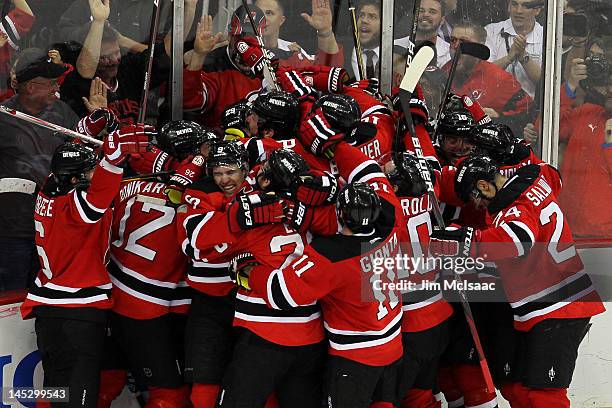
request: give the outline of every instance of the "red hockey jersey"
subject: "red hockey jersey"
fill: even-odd
[[[255,291],[250,291],[240,288],[237,294],[234,325],[244,327],[270,342],[286,346],[298,346],[317,343],[324,339],[323,325],[320,308],[315,300],[311,303],[284,310],[278,310],[267,306],[264,298]],[[283,224],[276,224],[256,228],[239,234],[239,238],[231,247],[232,252],[236,254],[247,252],[251,253],[259,263],[271,268],[278,268],[282,269],[303,255],[304,248],[307,244],[307,238]]]
[[[90,186],[86,189],[74,189],[63,195],[54,195],[54,182],[52,178],[48,178],[42,191],[38,194],[34,214],[36,233],[35,239],[41,265],[41,269],[21,308],[23,318],[32,317],[33,308],[38,305],[46,305],[64,307],[84,307],[104,309],[111,308],[111,282],[105,266],[107,252],[109,248],[109,235],[112,218],[112,211],[109,207],[119,188],[123,170],[103,160],[96,167]]]
[[[302,256],[276,269],[263,266],[254,267],[250,278],[251,286],[273,309],[288,309],[320,300],[325,326],[329,341],[330,353],[365,364],[376,366],[388,365],[402,357],[401,330],[401,309],[399,295],[393,291],[387,291],[372,282],[380,281],[374,271],[375,260],[387,257],[395,258],[400,252],[399,242],[401,237],[406,235],[400,204],[391,186],[377,164],[366,157],[357,149],[342,142],[334,151],[341,175],[349,182],[365,182],[371,185],[379,196],[382,204],[381,213],[375,224],[375,230],[372,234],[336,235],[325,237],[317,237],[306,247]],[[397,268],[391,267],[384,278],[390,281],[397,281]]]
[[[561,184],[557,171],[547,164],[525,166],[518,170],[514,176],[508,180],[488,207],[493,219],[492,227],[481,231],[476,254],[497,263],[508,300],[513,310],[515,329],[526,332],[540,321],[550,318],[578,318],[591,316],[601,313],[605,310],[576,250],[569,227],[557,199]]]
[[[111,261],[109,265],[109,271],[113,285],[114,312],[135,319],[150,319],[172,312],[186,312],[191,300],[184,278],[188,260],[181,250],[175,225],[176,209],[166,205],[166,197],[164,193],[167,184],[155,181],[133,181],[123,185],[114,201],[114,215],[111,238]]]
[[[235,286],[228,273],[228,268],[231,257],[229,247],[235,240],[235,236],[229,231],[226,210],[227,206],[233,198],[224,196],[211,177],[207,177],[189,186],[184,193],[183,198],[187,204],[181,207],[177,213],[178,240],[184,253],[192,260],[187,273],[187,281],[190,286],[203,293],[213,296],[226,296]]]

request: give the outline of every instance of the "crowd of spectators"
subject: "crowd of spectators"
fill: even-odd
[[[5,1],[0,28],[0,98],[5,105],[16,106],[34,115],[68,127],[100,104],[89,99],[94,80],[102,82],[106,93],[105,105],[124,123],[133,123],[137,119],[145,65],[149,57],[148,48],[152,1],[80,0],[53,3],[22,0]],[[461,58],[452,87],[453,92],[468,95],[479,102],[495,121],[509,125],[514,132],[538,148],[540,139],[540,119],[544,46],[544,2],[529,0],[498,0],[486,3],[467,0],[421,0],[416,41],[428,40],[436,44],[436,61],[423,77],[425,95],[432,118],[436,115],[444,82],[458,41],[483,42],[491,51],[490,61],[478,61],[468,55]],[[596,209],[597,215],[586,215],[576,197],[584,195],[596,184],[610,186],[609,145],[612,141],[611,104],[608,99],[611,48],[608,22],[612,9],[595,0],[568,0],[565,6],[560,145],[560,167],[569,187],[564,190],[571,219],[585,228],[576,227],[576,235],[600,235],[610,230],[611,217],[603,216],[604,208]],[[343,66],[351,77],[360,77],[346,3],[326,0],[258,0],[254,3],[263,11],[267,23],[263,35],[264,44],[282,65],[305,68],[316,65]],[[204,125],[217,126],[224,108],[214,96],[197,94],[201,73],[222,72],[232,64],[228,44],[232,33],[215,29],[231,25],[223,4],[185,0],[185,104],[187,116],[200,117]],[[45,168],[57,137],[32,126],[1,118],[3,135],[0,162],[13,155],[24,166],[15,166],[14,160],[2,166],[2,178],[17,177],[40,183],[32,174],[34,163]],[[167,99],[172,18],[171,1],[161,1],[160,24],[155,54],[147,122],[161,124],[168,120]],[[370,78],[380,75],[379,48],[381,30],[381,0],[363,0],[357,4],[357,23],[366,75]],[[394,60],[394,85],[401,79],[408,40],[411,6],[396,5]],[[21,55],[42,57],[65,70],[56,78],[48,73],[40,77],[19,80],[19,71]],[[17,225],[9,213],[3,210],[2,233],[2,240],[26,239],[29,243],[22,264],[33,258],[32,229],[23,236],[13,235],[11,228]],[[18,131],[39,139],[34,150],[10,143],[8,137],[20,139],[14,131],[7,132],[9,125],[29,129]],[[1,277],[17,252],[13,246],[2,245],[7,254],[0,257]],[[52,100],[48,105],[27,105],[31,94]],[[234,95],[231,103],[250,95],[261,85],[256,80],[248,95]],[[57,110],[59,105],[64,112],[56,119],[44,112]],[[217,91],[226,96],[231,91],[220,82]],[[597,227],[585,218],[609,221],[599,222]],[[13,286],[3,282],[0,288]]]

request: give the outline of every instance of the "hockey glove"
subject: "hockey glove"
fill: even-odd
[[[243,64],[249,68],[250,76],[255,77],[260,77],[263,71],[263,67],[265,63],[264,58],[264,53],[256,38],[251,36],[245,36],[236,42],[236,48]]]
[[[167,187],[164,192],[172,204],[180,205],[182,201],[182,195],[187,186],[200,179],[204,171],[205,158],[201,155],[197,155],[190,159],[186,159],[179,165],[174,174],[170,179]]]
[[[228,213],[228,219],[230,231],[235,233],[240,231],[252,229],[260,226],[278,223],[282,223],[285,219],[283,203],[274,193],[253,193],[251,194],[239,194],[229,208]]]
[[[145,125],[129,125],[107,135],[104,140],[102,148],[105,158],[107,162],[116,166],[122,163],[126,159],[129,154],[139,154],[146,151],[149,144],[150,136],[155,134],[154,127]]]
[[[93,137],[98,137],[105,130],[110,134],[118,129],[118,122],[114,113],[105,107],[96,109],[88,115],[79,120],[76,126],[77,132]]]
[[[344,133],[337,133],[333,130],[325,117],[320,107],[316,110],[307,116],[302,122],[298,136],[302,144],[314,154],[320,156],[329,149],[331,150],[337,143],[344,139]]]
[[[251,271],[253,267],[259,265],[254,256],[250,253],[247,252],[236,255],[230,262],[229,267],[229,274],[233,282],[238,286],[249,291],[251,290],[249,283],[249,276]]]
[[[409,102],[410,110],[414,124],[427,123],[429,119],[429,112],[424,98],[422,89],[419,83],[415,89]],[[400,99],[399,92],[392,97],[392,101],[394,109],[398,112],[403,113]]]
[[[473,100],[469,96],[465,95],[461,97],[462,105],[469,111],[477,125],[482,125],[488,123],[492,121],[489,115],[486,114],[481,106],[478,102]]]
[[[308,231],[313,219],[314,214],[314,210],[303,203],[298,201],[287,201],[287,204],[285,208],[286,224],[295,230],[300,233],[304,233]]]
[[[475,256],[476,252],[476,243],[480,235],[480,231],[470,227],[463,227],[459,228],[453,227],[448,227],[444,230],[434,230],[430,237],[429,249],[431,254],[437,256],[463,257],[466,258]]]
[[[138,155],[129,157],[128,162],[131,168],[139,174],[155,173],[168,170],[172,161],[172,157],[167,153],[154,146],[150,146],[148,150],[144,151]]]
[[[317,65],[304,68],[301,72],[301,74],[304,78],[307,84],[319,91],[337,93],[342,92],[344,85],[349,81],[349,74],[342,68],[325,66],[321,65]]]
[[[298,177],[291,187],[293,193],[297,200],[309,206],[318,206],[328,204],[335,203],[339,191],[337,179],[330,173],[315,171],[309,173]]]
[[[359,89],[363,91],[372,96],[377,97],[379,93],[380,87],[378,78],[371,78],[369,79],[359,80],[352,83],[349,86],[353,88]]]
[[[302,100],[310,95],[317,95],[313,88],[308,85],[304,77],[299,73],[293,70],[283,70],[277,73],[277,78],[280,86],[283,91],[287,92],[292,94],[298,98],[298,100]]]

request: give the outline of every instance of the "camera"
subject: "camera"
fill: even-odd
[[[592,86],[599,86],[606,85],[610,71],[610,64],[604,55],[596,54],[588,56],[585,60],[585,64],[587,67],[587,82]]]

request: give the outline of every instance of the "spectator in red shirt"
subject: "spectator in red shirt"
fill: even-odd
[[[563,176],[564,186],[560,198],[563,205],[574,236],[578,238],[610,238],[612,234],[612,215],[609,204],[612,200],[612,75],[608,76],[606,85],[589,85],[593,80],[588,77],[587,69],[583,59],[573,59],[568,80],[562,85],[559,136],[559,142],[567,144],[560,165],[560,171]],[[582,84],[593,89],[588,92],[585,103],[575,108],[572,107],[578,89]],[[596,198],[593,198],[593,191],[597,191]]]
[[[459,95],[468,95],[474,100],[478,101],[488,115],[496,122],[510,126],[515,133],[520,134],[528,120],[528,109],[533,102],[532,98],[522,89],[521,85],[512,75],[491,62],[479,60],[472,56],[462,55],[458,64],[452,88],[452,92]],[[453,54],[461,41],[484,44],[486,40],[486,31],[481,27],[465,21],[457,24],[453,27],[451,38],[451,54]],[[450,62],[445,65],[443,69],[448,72],[450,66]]]

